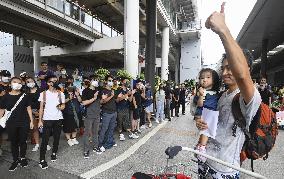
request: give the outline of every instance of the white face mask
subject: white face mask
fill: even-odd
[[[10,78],[8,77],[2,77],[2,82],[7,83],[9,82]]]
[[[113,82],[109,82],[106,84],[110,87],[114,86],[113,85]]]
[[[27,83],[27,87],[32,88],[34,88],[35,87],[35,83]]]
[[[66,71],[64,70],[60,72],[64,75],[66,75]]]
[[[100,86],[99,85],[98,81],[92,81],[91,84],[91,86],[96,87]]]
[[[15,90],[20,90],[22,88],[22,84],[16,83],[12,83],[11,86],[12,89]]]

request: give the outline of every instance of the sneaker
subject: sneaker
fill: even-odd
[[[97,147],[95,147],[93,148],[93,152],[97,152],[95,153],[99,155],[103,153],[104,152],[100,149],[103,148],[105,150],[103,146],[101,148]]]
[[[195,149],[196,150],[200,152],[201,153],[206,154],[206,146],[202,145],[197,145]],[[203,156],[199,155],[195,155],[196,158],[200,161],[204,163],[205,163],[207,158]]]
[[[155,120],[155,121],[158,125],[160,123],[158,119]]]
[[[67,142],[70,147],[74,145],[73,141],[71,140],[73,139],[69,139]]]
[[[152,123],[149,123],[149,128],[153,127],[152,126]]]
[[[40,144],[36,144],[32,150],[34,152],[38,151],[40,146],[38,145]]]
[[[46,161],[43,160],[39,162],[39,167],[40,165],[41,169],[47,169],[48,167],[48,166]]]
[[[105,152],[107,150],[102,146],[99,148],[101,152]]]
[[[137,129],[136,132],[137,133],[141,134],[143,132],[139,129]]]
[[[57,156],[56,153],[52,153],[51,157],[51,161],[54,162],[57,160]]]
[[[17,161],[14,161],[11,165],[9,169],[9,171],[15,171],[16,170],[19,163],[18,159]]]
[[[115,142],[115,144],[113,144],[113,147],[117,147],[118,146]]]
[[[78,145],[80,143],[75,139],[77,138],[72,138],[74,139],[71,139],[74,145]]]
[[[121,134],[119,135],[120,141],[124,141],[125,139],[124,134]]]
[[[130,139],[138,139],[139,137],[139,136],[133,133],[132,132],[129,136]]]
[[[21,160],[20,158],[20,163],[21,167],[27,167],[28,166],[28,162],[26,158],[22,158]]]
[[[48,144],[47,147],[47,151],[51,150],[51,148]]]
[[[140,131],[142,128],[142,130],[147,128],[145,127],[147,126],[143,125],[140,127]]]
[[[89,159],[89,151],[85,152],[84,153],[83,156],[84,154],[84,159]]]

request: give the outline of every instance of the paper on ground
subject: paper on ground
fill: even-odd
[[[220,111],[215,111],[207,109],[208,108],[203,108],[202,113],[202,119],[207,123],[208,127],[208,129],[200,131],[200,134],[202,134],[208,137],[215,139],[217,127],[219,112]]]

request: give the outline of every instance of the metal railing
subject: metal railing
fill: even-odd
[[[84,25],[92,31],[94,30],[98,32],[103,36],[113,37],[121,35],[120,33],[113,28],[108,25],[100,20],[100,19],[94,16],[83,7],[84,6],[81,7],[77,4],[73,2],[66,0],[35,0],[45,5],[45,7],[49,7],[55,10],[64,14],[64,16],[67,16],[78,22],[82,26]]]

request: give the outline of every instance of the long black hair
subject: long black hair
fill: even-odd
[[[210,68],[203,68],[199,73],[199,81],[200,79],[202,74],[206,72],[210,72],[212,76],[212,80],[213,82],[212,89],[210,90],[218,92],[221,84],[219,75],[218,74],[216,71]]]

